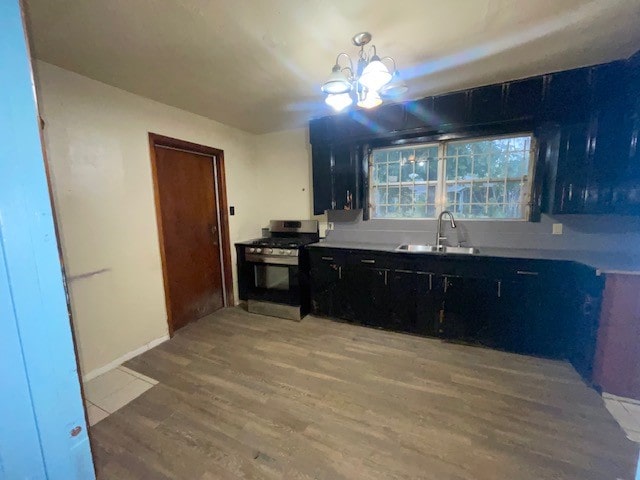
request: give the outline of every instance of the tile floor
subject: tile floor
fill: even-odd
[[[95,425],[109,415],[127,404],[158,383],[157,381],[123,366],[120,366],[83,384],[89,425]]]
[[[635,442],[640,443],[640,401],[617,396],[607,393],[602,394],[606,407],[625,432],[628,438]]]

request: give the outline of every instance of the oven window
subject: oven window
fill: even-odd
[[[276,290],[283,290],[285,291],[290,289],[289,274],[289,266],[271,265],[254,265],[254,284],[256,288]]]

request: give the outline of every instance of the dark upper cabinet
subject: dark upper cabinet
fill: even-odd
[[[543,107],[541,115],[542,120],[568,123],[589,121],[592,96],[591,85],[591,68],[581,68],[580,69],[565,71],[546,75],[543,98]]]
[[[439,126],[445,130],[454,126],[467,124],[468,118],[468,91],[454,93],[436,96],[433,100],[434,104],[434,114]]]
[[[315,215],[323,214],[326,210],[362,208],[362,182],[361,147],[346,144],[334,146],[321,144],[312,146],[313,206]]]
[[[562,128],[560,136],[559,147],[554,157],[549,158],[549,167],[555,171],[555,178],[548,179],[555,183],[554,196],[550,200],[551,209],[547,213],[567,214],[583,213],[586,190],[588,182],[589,164],[589,150],[591,146],[589,140],[589,124],[578,124],[573,126]]]
[[[614,109],[623,114],[627,97],[626,92],[626,86],[628,79],[627,71],[625,62],[619,61],[598,66],[591,69],[592,103],[592,108],[597,113],[603,110],[610,109]]]
[[[468,112],[466,120],[470,124],[482,124],[502,121],[504,119],[503,112],[503,93],[506,87],[502,84],[497,84],[473,89],[469,92],[468,99]]]
[[[367,137],[377,134],[391,135],[396,132],[400,132],[406,129],[407,114],[404,104],[391,104],[381,108],[375,109],[368,111],[361,111],[357,117],[354,113],[354,118],[357,122],[361,122],[364,126],[363,130]]]
[[[504,85],[504,111],[503,116],[505,120],[513,120],[537,118],[541,111],[544,85],[544,77],[539,76],[527,79],[509,82]]]
[[[358,208],[360,203],[356,201],[359,197],[358,172],[359,174],[357,163],[358,159],[357,148],[351,145],[341,145],[332,148],[332,176],[333,184],[331,208],[340,210],[345,209]]]
[[[640,53],[629,60],[559,72],[420,99],[399,104],[384,105],[371,111],[358,109],[310,122],[310,138],[313,148],[314,213],[321,213],[326,209],[361,208],[367,204],[366,170],[363,166],[363,145],[387,145],[395,141],[402,142],[436,141],[452,134],[458,136],[498,135],[532,130],[538,138],[538,164],[535,171],[532,221],[539,219],[539,212],[554,214],[602,214],[615,213],[640,215]]]
[[[329,132],[329,128],[333,121],[333,117],[325,117],[317,119],[312,119],[309,124],[309,139],[311,145],[320,146],[329,143],[330,136]]]
[[[322,146],[312,146],[312,164],[314,215],[321,215],[327,210],[332,208],[332,192],[331,157],[331,148]]]
[[[427,97],[422,99],[408,102],[405,105],[406,118],[405,125],[405,132],[422,132],[431,130],[438,127],[439,123],[436,118],[434,108],[434,97]]]

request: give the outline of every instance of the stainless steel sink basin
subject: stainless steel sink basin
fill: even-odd
[[[443,253],[458,254],[475,254],[480,253],[478,249],[473,247],[453,246],[444,246],[443,249]]]
[[[478,249],[473,247],[453,246],[442,246],[439,248],[435,247],[437,246],[429,245],[403,244],[398,246],[395,250],[400,252],[419,253],[432,253],[455,254],[475,254],[480,253]]]
[[[436,252],[437,250],[435,246],[428,245],[410,244],[403,244],[396,247],[396,251],[408,252],[413,253]]]

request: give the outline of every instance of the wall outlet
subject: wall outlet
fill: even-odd
[[[563,233],[563,224],[561,223],[554,223],[552,226],[552,234],[555,235],[562,235]]]
[[[327,225],[327,230],[334,230],[334,223],[332,222],[328,222]]]

